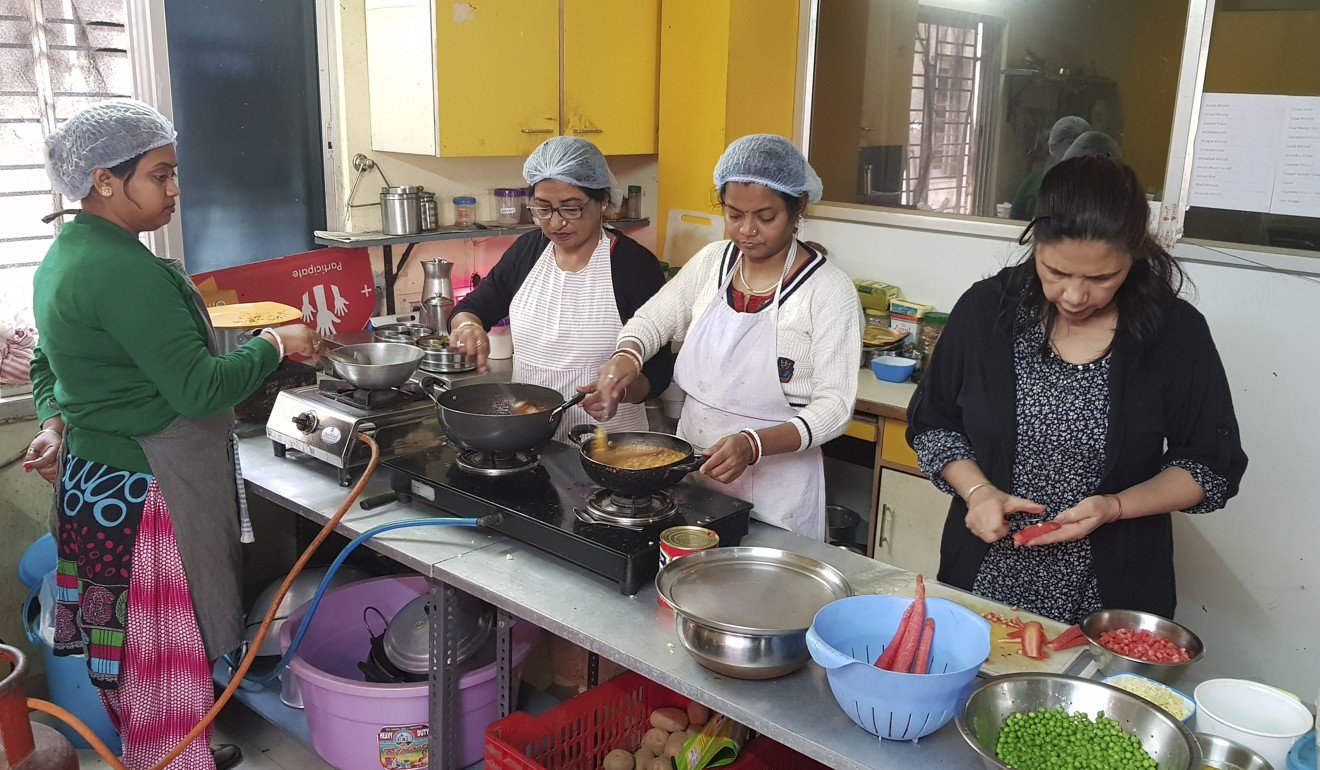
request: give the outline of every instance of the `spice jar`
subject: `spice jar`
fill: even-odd
[[[457,226],[474,226],[476,219],[475,215],[476,201],[475,197],[467,196],[459,196],[452,199],[455,212],[455,220],[454,224]]]
[[[519,225],[522,210],[526,203],[526,188],[495,188],[494,193],[497,211],[497,223],[503,225]]]
[[[919,335],[919,343],[917,347],[920,357],[915,379],[919,379],[920,376],[929,365],[933,351],[947,323],[949,317],[947,313],[935,312],[927,312],[922,320],[922,325]]]
[[[630,185],[628,188],[628,194],[626,200],[626,213],[625,215],[627,219],[642,219],[642,187],[638,185]]]
[[[863,308],[866,326],[874,326],[884,328],[890,328],[890,315],[888,311],[869,308]]]
[[[420,228],[423,233],[439,230],[439,213],[435,193],[423,191],[419,196],[419,210]]]

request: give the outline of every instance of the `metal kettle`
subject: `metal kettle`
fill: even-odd
[[[438,258],[421,262],[424,272],[423,288],[418,320],[424,325],[434,329],[441,334],[448,334],[449,320],[454,304],[454,298],[451,277],[453,262]]]

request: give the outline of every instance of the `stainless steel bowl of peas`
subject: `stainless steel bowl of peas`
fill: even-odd
[[[1049,674],[1013,674],[990,679],[970,694],[955,720],[960,733],[988,769],[1002,770],[1203,770],[1203,756],[1196,738],[1183,724],[1149,702],[1117,688],[1093,680]]]

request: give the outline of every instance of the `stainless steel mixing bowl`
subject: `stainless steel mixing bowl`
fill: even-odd
[[[1117,721],[1131,734],[1140,739],[1143,747],[1156,761],[1160,770],[1203,770],[1203,755],[1197,740],[1187,728],[1162,709],[1132,694],[1096,681],[1051,674],[1012,674],[991,679],[971,694],[955,719],[959,731],[989,770],[1009,770],[1009,766],[997,760],[995,751],[1000,731],[1005,721],[1011,714],[1045,708],[1062,707],[1070,713],[1084,712],[1094,717],[1098,711]]]
[[[1182,625],[1157,615],[1136,610],[1106,609],[1093,613],[1082,620],[1080,628],[1090,643],[1090,650],[1102,674],[1135,673],[1166,683],[1172,683],[1191,665],[1205,656],[1205,646],[1197,635]],[[1146,630],[1160,635],[1188,651],[1191,660],[1178,664],[1149,662],[1110,651],[1100,644],[1099,639],[1104,632],[1121,629]]]

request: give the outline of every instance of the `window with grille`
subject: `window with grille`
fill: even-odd
[[[924,209],[962,214],[978,213],[985,166],[982,160],[983,124],[989,114],[987,79],[987,23],[967,14],[932,11],[923,11],[915,41],[909,110],[909,136],[903,172],[903,204]]]
[[[44,167],[44,138],[74,113],[92,102],[130,95],[132,88],[126,0],[0,0],[0,306],[21,308],[30,304],[32,274],[58,231],[59,222],[42,224],[42,217],[72,204],[51,191]]]

